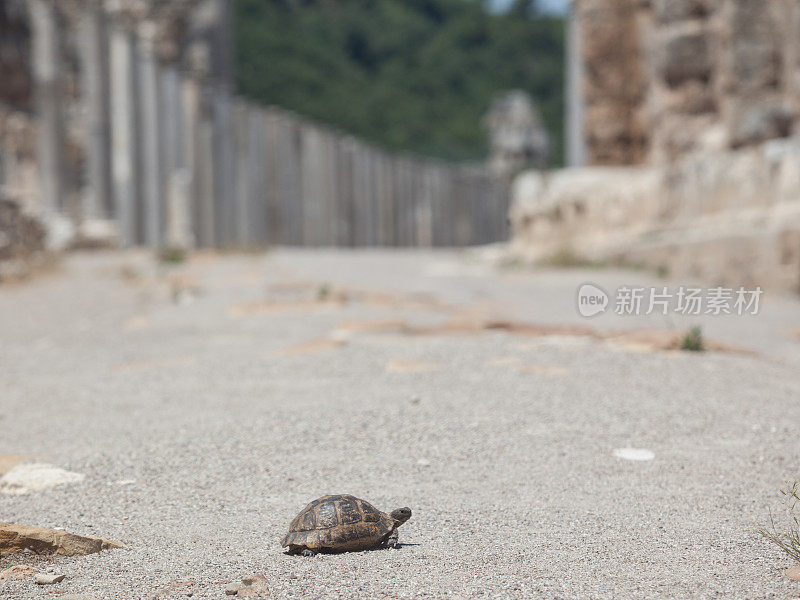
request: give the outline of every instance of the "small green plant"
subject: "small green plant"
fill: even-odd
[[[322,302],[328,300],[331,294],[331,287],[328,283],[324,283],[318,287],[317,294],[317,301]]]
[[[579,254],[569,247],[563,247],[549,256],[544,258],[541,262],[544,266],[559,268],[603,268],[607,266],[603,261],[593,261]]]
[[[159,249],[157,255],[158,260],[162,263],[177,264],[185,262],[187,258],[187,252],[182,248],[175,246],[166,246]]]
[[[770,510],[770,523],[768,527],[757,528],[757,533],[776,545],[792,559],[800,564],[800,517],[796,508],[800,499],[800,481],[788,482],[786,489],[780,489],[781,493],[784,497],[782,501],[787,513],[788,523],[783,530],[779,529],[775,522],[772,512]]]
[[[698,326],[693,326],[684,336],[681,343],[681,350],[696,352],[704,351],[704,345],[701,328]]]

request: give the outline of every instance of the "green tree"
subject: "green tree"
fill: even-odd
[[[276,105],[340,128],[390,148],[456,160],[482,159],[486,152],[486,133],[480,123],[494,95],[510,89],[525,89],[537,101],[554,142],[556,163],[561,157],[563,108],[563,19],[538,14],[532,1],[518,1],[507,14],[491,14],[479,0],[236,0],[237,79],[240,92],[257,101]]]

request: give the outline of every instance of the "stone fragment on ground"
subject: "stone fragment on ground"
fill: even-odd
[[[29,526],[0,523],[0,555],[12,554],[31,550],[38,554],[53,554],[65,556],[74,556],[91,554],[104,550],[124,547],[120,543],[100,538],[76,535],[62,531]]]
[[[26,494],[32,491],[39,491],[61,485],[78,483],[86,477],[82,474],[68,471],[52,465],[40,463],[20,464],[15,466],[0,478],[0,492],[12,495]]]
[[[388,362],[387,363],[385,369],[387,373],[399,373],[418,372],[433,371],[438,370],[440,365],[436,363],[412,360],[393,360]]]
[[[7,454],[0,454],[0,476],[5,474],[16,466],[31,460],[31,457],[23,455]],[[0,418],[2,418],[1,414]]]
[[[797,581],[800,581],[800,565],[797,565],[786,569],[785,574],[788,577]]]
[[[271,594],[266,579],[263,575],[257,574],[249,577],[243,578],[240,584],[235,583],[228,585],[225,589],[225,594],[233,596],[252,598],[267,598]]]
[[[613,450],[613,455],[617,458],[632,461],[649,461],[654,459],[655,455],[651,450],[642,448],[634,448],[626,447]]]
[[[40,573],[34,574],[34,582],[39,585],[52,585],[60,582],[65,579],[66,575],[62,574]]]
[[[0,585],[10,581],[21,581],[30,578],[37,574],[37,570],[33,567],[28,565],[14,565],[4,570],[0,571]]]

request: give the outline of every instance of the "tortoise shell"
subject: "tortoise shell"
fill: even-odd
[[[378,510],[368,502],[350,495],[326,495],[309,503],[292,521],[289,532],[282,540],[282,546],[287,547],[295,546],[307,548],[314,551],[355,551],[373,548],[379,545],[394,528],[394,520],[388,515]]]

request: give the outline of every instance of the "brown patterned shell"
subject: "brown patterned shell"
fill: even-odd
[[[378,510],[368,502],[350,495],[326,495],[308,504],[291,523],[289,533],[282,539],[282,546],[299,546],[313,550],[350,551],[377,547],[394,527],[394,521],[390,516]]]

